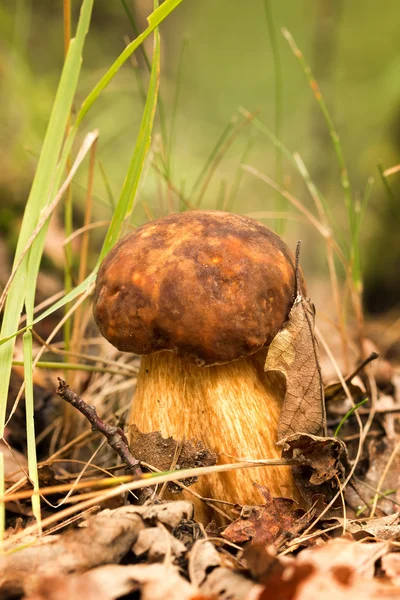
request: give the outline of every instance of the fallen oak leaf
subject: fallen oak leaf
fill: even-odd
[[[307,519],[303,519],[305,512],[294,500],[286,498],[274,498],[266,487],[257,486],[264,497],[266,501],[264,505],[252,506],[248,506],[238,519],[231,523],[221,534],[225,539],[237,544],[244,543],[249,541],[265,545],[270,545],[277,541],[281,537],[285,540],[298,535],[307,527],[313,515],[309,512]]]

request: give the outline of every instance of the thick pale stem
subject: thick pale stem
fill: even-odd
[[[197,367],[169,352],[163,352],[143,357],[139,374],[130,420],[143,433],[160,431],[164,437],[173,436],[176,440],[187,439],[201,440],[205,446],[219,453],[219,463],[232,462],[236,459],[276,458],[280,456],[280,448],[276,446],[278,421],[284,394],[284,384],[278,375],[263,373],[266,351],[260,351],[253,356],[226,364],[207,368]],[[290,467],[280,466],[268,466],[253,469],[237,470],[226,473],[204,476],[191,488],[202,496],[242,504],[262,504],[262,497],[253,482],[267,487],[273,495],[299,498]],[[203,502],[196,502],[196,517],[207,521],[210,514]]]

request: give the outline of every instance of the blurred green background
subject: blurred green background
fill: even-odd
[[[326,125],[299,64],[282,35],[281,26],[289,30],[311,66],[339,132],[355,197],[362,199],[369,177],[375,180],[361,237],[361,251],[365,282],[365,306],[371,314],[398,308],[400,297],[399,174],[392,175],[389,180],[393,196],[389,197],[378,174],[377,164],[386,168],[400,163],[400,85],[399,4],[394,0],[354,2],[350,0],[300,0],[296,2],[252,0],[185,0],[161,27],[162,42],[161,93],[168,139],[169,174],[173,185],[187,197],[213,148],[234,115],[240,120],[239,107],[255,113],[263,124],[274,131],[276,116],[276,80],[270,33],[271,23],[276,35],[282,79],[281,125],[278,138],[292,151],[299,151],[313,178],[326,197],[342,229],[347,227],[338,165]],[[0,64],[1,92],[0,137],[0,281],[4,284],[10,267],[20,219],[28,194],[63,63],[63,8],[61,0],[0,0]],[[138,131],[148,77],[143,55],[139,50],[132,62],[128,61],[93,108],[85,122],[86,131],[97,127],[100,133],[97,156],[93,220],[110,219],[112,198],[118,198]],[[269,226],[275,226],[276,194],[264,183],[238,167],[244,161],[276,180],[276,149],[251,122],[242,127],[213,174],[200,206],[210,208],[229,206],[235,212],[258,215]],[[77,106],[135,34],[122,1],[95,1],[92,23],[84,55],[84,63],[76,100]],[[152,163],[160,164],[158,155],[163,153],[159,121],[131,223],[135,225],[182,207]],[[303,241],[303,261],[308,278],[323,282],[327,272],[323,242],[311,227],[298,219],[298,212],[288,206],[284,237],[292,247],[300,236]],[[285,159],[278,177],[286,189],[313,211],[313,203],[302,180]],[[74,213],[77,228],[82,224],[88,167],[82,167],[73,183]],[[55,227],[55,240],[46,253],[45,271],[60,268],[61,214]],[[142,30],[153,5],[145,0],[125,0],[138,28]],[[92,235],[93,263],[105,229],[97,228]],[[73,31],[81,2],[73,0]],[[274,19],[268,23],[264,6],[268,6]],[[151,56],[151,43],[145,50]]]

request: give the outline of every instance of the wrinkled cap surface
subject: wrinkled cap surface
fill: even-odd
[[[251,218],[218,211],[189,211],[170,215],[140,227],[122,239],[104,259],[97,277],[94,305],[94,317],[103,336],[120,350],[144,355],[163,350],[169,350],[201,366],[225,363],[251,354],[269,344],[286,320],[294,300],[295,284],[295,270],[293,256],[283,241],[269,229]]]

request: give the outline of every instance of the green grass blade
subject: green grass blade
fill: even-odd
[[[23,338],[23,351],[24,365],[25,387],[25,400],[26,420],[27,442],[28,472],[35,492],[39,490],[39,483],[37,467],[37,461],[35,436],[34,413],[33,379],[32,374],[33,369],[32,364],[32,335],[30,330],[24,333]],[[32,511],[34,516],[40,525],[41,520],[40,497],[37,493],[32,496]]]
[[[357,404],[350,409],[342,419],[336,429],[334,433],[334,437],[338,437],[338,435],[341,429],[344,424],[355,411],[362,406],[368,401],[368,398],[365,398]]]
[[[153,12],[148,18],[149,26],[136,39],[131,42],[119,56],[84,101],[78,114],[75,125],[78,127],[89,110],[101,93],[107,86],[125,62],[131,55],[143,42],[161,23],[183,0],[165,0],[162,5]]]
[[[223,178],[220,183],[220,186],[215,207],[216,210],[224,210],[227,208],[225,207],[226,199],[227,182],[226,178]]]
[[[0,502],[0,555],[3,551],[4,534],[6,525],[6,515],[5,502]],[[3,452],[0,452],[0,495],[4,497],[5,491],[5,477],[4,460],[4,456]]]
[[[264,0],[264,10],[267,23],[271,46],[275,80],[274,84],[275,102],[274,133],[277,138],[281,138],[283,119],[283,95],[282,74],[278,40],[277,39],[272,10],[270,0]],[[276,152],[276,175],[275,179],[278,184],[282,186],[283,180],[282,157],[277,147]],[[283,212],[287,210],[287,203],[278,193],[276,196],[276,205],[275,210],[278,212]],[[277,217],[274,228],[278,234],[282,235],[285,225],[285,220]]]
[[[357,243],[359,240],[361,230],[361,226],[363,222],[372,192],[375,181],[373,177],[370,177],[367,182],[365,190],[358,209],[356,213],[357,215],[357,229],[356,227]]]
[[[165,162],[163,159],[163,166],[169,179],[171,177],[169,154],[167,150],[169,144],[166,121],[166,115],[163,100],[159,91],[158,104],[158,110],[163,146],[165,150]],[[127,4],[126,0],[120,0],[127,15],[129,21],[136,37],[139,37],[139,30],[133,15]],[[151,64],[143,44],[141,44],[140,49],[144,58],[147,69],[150,74],[151,71]]]
[[[143,32],[139,38],[133,41],[113,64],[109,70],[83,102],[81,109],[78,115],[77,121],[71,129],[70,133],[64,145],[60,161],[57,167],[57,173],[54,186],[57,186],[64,171],[67,159],[77,132],[79,124],[90,109],[94,102],[123,64],[148,36],[183,0],[165,0],[165,2],[148,17],[149,27]],[[97,268],[82,283],[69,294],[62,298],[36,319],[20,330],[16,332],[20,311],[14,321],[16,323],[12,326],[5,327],[1,330],[0,341],[0,346],[4,346],[17,335],[54,312],[86,291],[88,287],[95,279]],[[9,364],[11,364],[13,344],[9,345],[6,346],[12,349],[7,352],[2,348],[3,354],[0,354],[0,358],[7,357]],[[8,381],[5,385],[4,377],[0,382],[0,399],[7,393],[8,385]],[[70,51],[74,41],[73,39],[70,45]]]
[[[31,191],[26,206],[19,236],[15,257],[14,264],[18,261],[38,221],[41,211],[49,200],[54,180],[54,174],[64,135],[67,122],[78,80],[82,59],[82,51],[89,26],[93,4],[93,0],[84,0],[77,29],[76,37],[71,41],[61,76],[49,123],[45,137]],[[35,288],[36,284],[36,278],[43,249],[44,235],[36,240],[35,246],[36,254],[39,259],[38,264],[31,264],[28,256],[26,256],[17,272],[8,294],[1,331],[1,337],[6,337],[15,332],[24,302],[24,295],[20,290]],[[4,427],[8,390],[14,342],[11,338],[8,343],[0,347],[0,437],[4,436]],[[28,271],[29,262],[34,271]],[[33,290],[29,295],[33,296]]]
[[[158,29],[155,32],[154,52],[148,92],[138,136],[132,158],[122,190],[121,195],[112,218],[99,258],[99,263],[109,251],[119,238],[124,220],[128,214],[132,211],[136,194],[146,157],[150,145],[153,126],[157,103],[159,85],[160,69],[160,39]]]
[[[106,173],[104,166],[101,160],[98,161],[98,162],[102,179],[106,190],[109,206],[112,210],[114,212],[116,204],[109,180]]]
[[[192,199],[194,195],[199,188],[217,155],[220,150],[234,129],[237,122],[237,118],[238,117],[234,116],[225,127],[220,136],[217,140],[209,156],[194,183],[189,196],[189,199]]]
[[[344,157],[339,135],[335,128],[334,123],[321,91],[303,54],[296,44],[292,36],[288,30],[283,27],[282,32],[292,51],[302,68],[311,89],[318,104],[327,126],[340,171],[340,178],[344,196],[344,202],[346,207],[350,232],[351,250],[352,279],[359,292],[362,286],[359,246],[357,242],[357,216],[349,178],[348,171]]]
[[[243,169],[240,168],[242,164],[247,163],[252,149],[255,141],[253,137],[250,137],[246,144],[243,152],[240,159],[238,167],[236,171],[230,194],[226,202],[226,206],[224,205],[223,210],[227,210],[229,212],[233,211],[233,207],[239,190],[243,175]]]
[[[252,117],[252,124],[271,141],[279,151],[295,166],[296,166],[293,156],[290,150],[273,134],[271,130],[264,125],[257,117]],[[245,118],[249,118],[251,113],[241,106],[239,109],[239,113],[243,115]]]
[[[187,40],[183,40],[178,61],[178,67],[175,90],[172,112],[170,128],[168,139],[167,158],[169,165],[169,178],[172,179],[172,149],[174,140],[175,132],[176,120],[181,92],[182,77],[183,71],[184,58],[187,46]]]
[[[17,331],[14,331],[11,335],[0,338],[0,347],[18,335],[23,333],[28,329],[49,316],[59,309],[64,307],[68,303],[72,302],[77,297],[85,293],[95,280],[98,268],[97,266],[88,277],[71,291],[56,302],[40,315],[25,326]]]
[[[127,0],[120,0],[129,21],[135,36],[138,37],[139,35],[139,29],[134,18],[131,10],[128,6]],[[141,44],[140,49],[148,70],[150,74],[151,68],[151,64],[143,45]]]
[[[63,362],[41,361],[36,363],[35,368],[40,368],[52,370],[75,371],[79,371],[97,373],[106,373],[118,375],[130,378],[132,378],[133,373],[130,371],[126,371],[120,370],[104,367],[98,367],[90,365],[73,363]],[[13,365],[20,366],[24,365],[23,361],[13,361]]]

